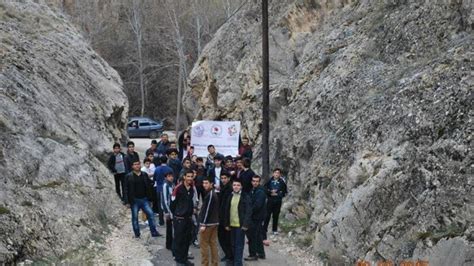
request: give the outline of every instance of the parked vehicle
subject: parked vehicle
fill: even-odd
[[[162,134],[163,130],[163,123],[151,119],[147,117],[130,117],[128,124],[128,133],[129,137],[141,137],[158,138]]]

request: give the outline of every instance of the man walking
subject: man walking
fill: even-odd
[[[230,174],[227,172],[221,172],[221,190],[219,196],[219,212],[220,216],[219,216],[218,239],[221,247],[224,253],[224,257],[220,261],[225,261],[232,262],[233,258],[231,238],[231,233],[225,229],[226,225],[225,217],[225,213],[227,208],[226,204],[229,198],[232,194],[232,184],[230,181]]]
[[[231,232],[231,238],[233,254],[233,266],[243,266],[242,260],[245,241],[245,231],[247,231],[249,227],[251,218],[251,206],[250,199],[248,195],[242,191],[242,185],[240,180],[234,180],[232,184],[233,189],[233,193],[228,199],[226,205],[225,221],[226,229]]]
[[[150,200],[152,196],[152,192],[153,188],[148,175],[140,170],[141,166],[140,161],[133,161],[132,164],[132,171],[127,175],[125,179],[124,194],[124,201],[131,207],[132,219],[132,227],[136,238],[140,238],[140,233],[138,219],[138,213],[139,209],[146,213],[150,230],[152,237],[156,237],[160,235],[156,229],[153,212],[149,204],[149,200]]]
[[[265,235],[266,239],[266,234],[271,217],[273,217],[272,228],[273,234],[276,235],[278,234],[278,221],[283,198],[287,193],[287,187],[285,181],[281,177],[281,169],[275,168],[273,172],[272,178],[266,183],[265,188],[268,196],[267,207],[267,213],[264,225]]]
[[[249,257],[245,258],[246,261],[254,261],[258,259],[265,259],[265,253],[263,245],[262,228],[263,223],[265,218],[266,208],[266,203],[267,199],[265,190],[260,184],[261,178],[259,175],[255,175],[252,179],[251,204],[252,211],[250,228],[247,232],[247,237],[249,241]]]
[[[123,195],[122,197],[124,183],[125,173],[125,166],[124,162],[125,154],[121,152],[121,148],[119,143],[114,143],[113,148],[113,153],[110,157],[107,164],[110,171],[114,174],[115,188],[117,194],[123,202]]]
[[[173,217],[174,238],[173,240],[175,249],[174,252],[177,265],[195,265],[188,260],[188,253],[192,238],[192,217],[194,210],[194,204],[193,200],[194,192],[192,185],[194,174],[192,170],[185,171],[185,173],[183,182],[175,188],[173,192],[171,206]]]
[[[202,259],[201,265],[205,266],[209,265],[218,266],[217,234],[219,221],[219,205],[218,198],[217,194],[213,188],[213,179],[209,178],[203,180],[203,187],[205,191],[204,195],[205,194],[201,210],[199,215],[200,231],[199,229],[201,235],[200,240],[201,255]],[[209,250],[211,255],[211,259],[209,261]]]

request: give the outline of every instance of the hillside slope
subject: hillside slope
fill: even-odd
[[[113,178],[103,164],[105,152],[111,150],[112,143],[121,139],[123,135],[128,111],[128,101],[122,90],[122,83],[117,73],[88,46],[78,32],[63,16],[47,7],[30,1],[11,1],[0,5],[0,152],[0,167],[2,171],[0,195],[0,264],[27,259],[44,259],[52,261],[62,258],[72,251],[88,247],[92,240],[99,240],[121,207],[112,187]]]
[[[473,155],[472,146],[474,109],[473,104],[473,39],[474,15],[472,1],[345,1],[270,1],[271,167],[282,166],[287,172],[291,191],[286,200],[287,219],[309,220],[304,228],[310,235],[315,254],[333,263],[354,262],[358,259],[380,260],[427,259],[431,265],[471,265],[474,257]],[[207,45],[190,75],[190,83],[183,97],[189,119],[234,119],[243,121],[243,133],[258,145],[261,139],[261,46],[260,11],[255,1],[251,1],[218,31],[215,38]],[[260,149],[256,148],[257,160],[255,168],[259,167]],[[304,230],[298,237],[305,238]]]

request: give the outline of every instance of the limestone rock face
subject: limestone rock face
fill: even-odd
[[[112,188],[113,178],[104,164],[106,151],[111,151],[113,141],[119,141],[125,133],[126,117],[128,110],[128,101],[122,90],[122,83],[117,73],[88,46],[78,32],[63,16],[44,5],[26,1],[11,1],[0,4],[0,157],[1,178],[0,201],[0,263],[27,259],[60,258],[77,249],[87,247],[92,239],[97,241],[108,228],[107,224],[114,219],[120,204]]]
[[[473,40],[474,15],[472,1],[288,1],[270,1],[270,7],[271,167],[281,166],[286,170],[291,191],[284,205],[287,219],[309,218],[306,230],[313,233],[312,245],[315,253],[335,264],[364,259],[375,261],[379,260],[426,259],[433,265],[451,265],[443,255],[456,250],[456,265],[471,265],[473,258],[473,157],[472,144],[474,111]],[[261,108],[261,46],[260,11],[256,2],[252,1],[219,30],[215,37],[206,47],[190,75],[189,86],[183,97],[189,119],[241,119],[244,133],[257,145],[255,167],[259,172]]]

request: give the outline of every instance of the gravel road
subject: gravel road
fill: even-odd
[[[164,248],[165,244],[165,237],[152,238],[149,232],[149,228],[144,225],[140,225],[142,238],[136,240],[133,236],[130,219],[131,215],[129,209],[124,206],[122,218],[118,223],[117,227],[112,228],[111,234],[106,241],[105,249],[100,258],[96,259],[98,263],[103,264],[140,265],[174,265],[175,263],[170,252]],[[299,260],[287,252],[287,248],[281,238],[272,238],[272,242],[271,246],[265,248],[267,259],[253,262],[244,263],[244,265],[270,265],[274,266],[285,265],[303,265],[307,264]],[[142,138],[144,139],[132,139],[136,145],[135,149],[139,154],[142,159],[145,151],[150,145],[151,139]],[[190,250],[195,257],[192,261],[198,266],[201,260],[200,249],[191,246]],[[159,226],[158,231],[165,235],[165,227]],[[248,255],[248,247],[246,244],[245,248],[244,257]],[[168,132],[169,136],[173,136],[173,132]]]

